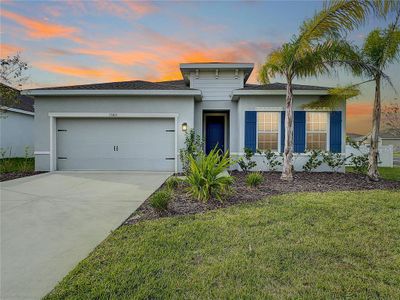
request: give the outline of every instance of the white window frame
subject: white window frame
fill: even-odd
[[[272,151],[275,153],[281,153],[281,139],[280,141],[281,133],[281,118],[282,114],[281,111],[273,110],[274,111],[268,110],[269,111],[263,110],[257,110],[256,114],[256,150],[258,150],[258,136],[259,132],[258,127],[258,113],[277,113],[278,115],[278,129],[277,133],[278,135],[277,140],[278,138],[277,142],[278,148],[277,146],[277,151]]]
[[[309,110],[307,112],[306,110],[305,127],[305,149],[308,150],[307,143],[307,133],[308,135],[307,126],[307,114],[310,113],[326,113],[327,117],[326,132],[326,149],[321,151],[330,151],[330,111],[322,110],[323,111]]]

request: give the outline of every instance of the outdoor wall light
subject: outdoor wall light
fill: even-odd
[[[187,123],[185,122],[186,123],[182,123],[182,131],[185,132],[187,131]]]

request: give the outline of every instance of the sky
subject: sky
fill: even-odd
[[[76,0],[54,1],[0,1],[0,53],[2,58],[20,52],[23,59],[29,63],[30,67],[28,71],[29,79],[23,88],[42,87],[138,79],[153,81],[181,79],[179,64],[185,62],[229,61],[255,63],[255,69],[248,82],[256,83],[258,66],[262,64],[269,53],[291,38],[305,19],[313,16],[322,6],[322,1],[162,1],[158,2],[142,1],[88,1]],[[374,84],[362,85],[362,95],[347,101],[347,132],[366,134],[370,131],[374,88]],[[339,69],[334,75],[296,80],[295,83],[333,86],[360,82],[366,79],[353,76]],[[367,34],[375,27],[386,27],[390,20],[379,20],[371,16],[364,26],[349,34],[348,38],[356,44],[360,45]],[[385,71],[390,76],[395,87],[400,91],[400,63],[395,63]],[[400,97],[389,85],[383,85],[383,103],[399,101]],[[284,82],[283,78],[272,78],[272,82]]]

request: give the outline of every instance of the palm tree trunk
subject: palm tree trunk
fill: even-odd
[[[380,89],[381,79],[379,75],[375,79],[376,86],[375,89],[375,97],[373,110],[372,129],[370,145],[369,159],[368,170],[368,178],[373,181],[379,181],[378,162],[378,143],[380,126],[381,110],[381,100]]]
[[[281,177],[282,180],[291,181],[293,180],[293,167],[292,163],[293,151],[293,97],[292,84],[291,79],[287,78],[286,102],[285,125],[285,147],[283,155],[283,167]]]

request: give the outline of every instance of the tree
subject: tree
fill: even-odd
[[[11,107],[18,102],[19,89],[22,85],[29,78],[26,76],[24,76],[24,72],[29,68],[28,64],[24,61],[22,59],[19,53],[11,57],[9,56],[5,58],[0,58],[0,94],[2,101],[2,106]]]
[[[391,134],[394,136],[400,136],[400,104],[398,103],[392,103],[385,105],[382,109],[382,125],[385,131],[386,132]]]
[[[293,37],[291,41],[284,44],[268,56],[265,63],[260,69],[259,78],[261,82],[269,83],[269,78],[278,75],[285,77],[287,85],[286,87],[285,116],[285,143],[283,168],[282,172],[281,179],[289,181],[293,180],[292,170],[293,166],[292,160],[293,156],[293,91],[292,84],[293,80],[310,76],[317,76],[323,73],[329,72],[330,68],[335,64],[339,64],[345,60],[351,52],[352,48],[348,43],[340,38],[342,34],[357,27],[363,23],[371,11],[380,16],[385,16],[389,11],[393,11],[400,3],[388,0],[337,0],[335,1],[325,2],[323,9],[312,18],[304,22],[300,29],[299,34]]]
[[[368,179],[374,181],[379,181],[378,160],[378,143],[381,119],[381,89],[382,81],[386,81],[394,88],[389,78],[384,72],[387,67],[394,62],[399,60],[400,56],[400,30],[399,26],[400,14],[400,6],[397,11],[396,17],[394,22],[384,29],[377,28],[369,33],[360,49],[356,48],[358,54],[354,61],[349,61],[349,65],[357,75],[361,74],[369,78],[375,82],[375,93],[373,109],[372,124],[368,169]]]

